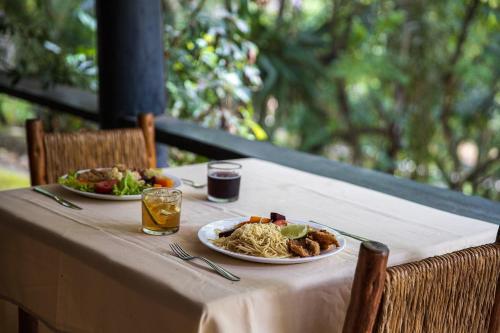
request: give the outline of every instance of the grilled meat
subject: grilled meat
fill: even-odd
[[[289,250],[292,254],[297,255],[301,257],[309,257],[310,255],[306,248],[302,245],[300,241],[296,240],[289,240],[288,244],[289,248]]]
[[[339,247],[340,245],[338,241],[333,234],[330,233],[325,230],[321,230],[319,231],[315,231],[309,232],[307,237],[319,243],[321,250],[325,250],[330,248],[331,245],[336,245],[334,246]]]
[[[311,256],[315,256],[320,254],[320,244],[317,242],[308,238],[306,238],[305,241],[307,249]]]
[[[288,244],[290,252],[297,256],[304,257],[314,256],[319,255],[320,251],[320,247],[319,243],[313,240],[306,238],[296,240],[289,240]]]

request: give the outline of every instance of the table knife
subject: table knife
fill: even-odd
[[[82,208],[65,199],[58,196],[40,187],[33,187],[34,191],[44,195],[51,198],[63,206],[69,208],[81,210]]]
[[[359,236],[343,231],[338,229],[334,227],[331,227],[321,223],[312,220],[309,222],[313,222],[317,224],[322,225],[326,227],[334,229],[336,231],[342,235],[358,240],[363,242],[366,241],[370,241],[370,240],[364,237]]]

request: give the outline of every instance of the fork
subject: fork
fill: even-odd
[[[188,179],[181,178],[182,182],[189,186],[190,186],[197,189],[202,188],[203,188],[208,184],[197,183],[192,180]]]
[[[204,257],[198,256],[193,256],[186,252],[180,245],[175,243],[168,244],[176,256],[183,260],[188,261],[194,259],[200,259],[207,263],[209,266],[222,276],[227,279],[233,281],[240,281],[240,278],[221,267],[210,260]]]

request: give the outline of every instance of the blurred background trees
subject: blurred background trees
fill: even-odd
[[[166,89],[169,95],[167,113],[211,127],[221,128],[250,139],[269,140],[277,144],[428,183],[500,200],[500,22],[500,3],[496,0],[445,0],[432,2],[420,0],[237,0],[199,0],[195,1],[163,0],[165,27],[165,60],[167,75]],[[95,55],[95,23],[92,0],[1,0],[0,11],[0,69],[9,73],[14,81],[26,75],[40,78],[48,85],[62,83],[97,90]],[[5,125],[14,118],[0,104]],[[74,121],[72,126],[84,125]]]

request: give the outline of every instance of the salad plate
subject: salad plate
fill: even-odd
[[[323,251],[318,255],[306,257],[272,258],[261,257],[239,253],[225,249],[214,244],[213,241],[219,237],[219,232],[222,231],[232,229],[240,223],[245,221],[249,218],[240,217],[227,219],[212,222],[205,225],[198,230],[198,238],[204,245],[213,250],[223,254],[229,256],[242,260],[268,264],[293,264],[304,263],[323,259],[337,254],[345,249],[346,241],[344,237],[334,229],[318,223],[300,219],[287,219],[289,224],[295,224],[306,225],[318,230],[325,230],[334,235],[338,241],[340,246],[329,250]]]
[[[109,193],[98,193],[91,187],[85,186],[86,183],[78,184],[78,180],[81,175],[92,171],[101,172],[108,170],[112,170],[114,168],[97,168],[95,169],[87,169],[79,170],[71,174],[65,174],[59,178],[59,184],[67,190],[89,198],[118,201],[128,201],[141,200],[141,193],[143,189],[155,186],[153,181],[151,184],[146,183],[143,179],[138,180],[128,174],[131,170],[124,170],[122,178],[120,181],[114,181],[110,184]],[[160,170],[155,170],[155,175],[151,178],[155,177],[168,180],[168,186],[164,186],[162,187],[174,188],[179,187],[182,183],[181,179],[173,175],[163,172]],[[99,182],[96,182],[92,184],[96,187]],[[104,180],[100,182],[108,182],[111,180]],[[122,192],[118,194],[114,194],[115,191]],[[127,194],[131,192],[134,194]]]

